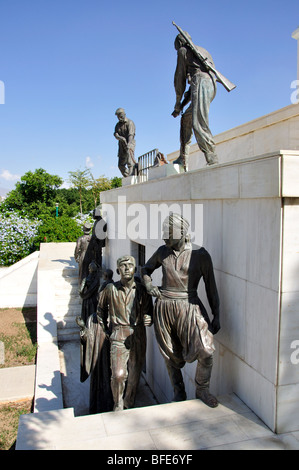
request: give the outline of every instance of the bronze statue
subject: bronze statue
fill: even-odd
[[[77,239],[74,254],[75,260],[79,266],[79,285],[81,285],[83,279],[87,277],[88,273],[89,265],[94,258],[89,247],[91,236],[90,231],[91,233],[92,225],[87,221],[83,226],[83,235]]]
[[[118,108],[115,113],[119,121],[115,127],[114,137],[118,140],[118,165],[119,169],[124,177],[130,176],[134,174],[136,163],[134,158],[135,146],[135,126],[134,122],[126,117],[125,110],[122,108]]]
[[[109,340],[106,336],[98,320],[96,312],[88,317],[86,325],[81,317],[77,317],[76,321],[80,329],[80,381],[83,382],[90,376],[90,395],[89,410],[90,414],[113,411],[113,400],[110,383],[111,378],[110,361],[110,347]]]
[[[91,373],[90,396],[90,412],[116,411],[133,407],[146,353],[146,335],[145,326],[152,325],[152,316],[153,306],[151,297],[146,291],[143,285],[137,281],[134,277],[136,271],[135,260],[132,256],[126,255],[117,260],[117,272],[120,276],[120,281],[108,283],[100,293],[98,303],[97,312],[89,317],[86,326],[81,318],[77,318],[77,323],[80,327],[81,347],[81,379],[82,383]]]
[[[109,283],[113,283],[113,271],[110,269],[106,269],[103,273],[103,280],[104,280],[100,287],[99,292],[101,292]]]
[[[92,235],[90,243],[89,248],[92,252],[92,256],[94,261],[96,262],[98,266],[102,267],[102,249],[105,247],[107,234],[107,224],[100,214],[100,209],[97,207],[93,212],[93,217],[95,221],[92,228]]]
[[[182,112],[180,127],[180,153],[179,157],[174,163],[180,164],[184,166],[186,172],[188,168],[189,146],[190,147],[193,131],[200,150],[204,153],[208,166],[219,162],[215,150],[215,143],[209,127],[209,107],[216,94],[216,78],[194,54],[181,32],[176,38],[174,44],[177,51],[177,64],[174,79],[174,84],[176,95],[176,103],[172,114],[175,118]],[[204,49],[198,46],[195,46],[204,56],[209,63],[213,66],[213,61],[211,55]],[[186,80],[191,86],[181,102],[186,88]],[[183,108],[190,101],[192,102],[183,114]],[[186,33],[185,34],[191,41],[191,37]]]
[[[89,316],[96,312],[98,299],[98,294],[100,283],[100,275],[99,271],[100,269],[96,262],[92,261],[89,265],[89,274],[82,280],[79,291],[80,296],[82,299],[82,304],[81,317],[83,321],[87,324],[87,320]]]
[[[219,404],[217,400],[209,391],[209,386],[212,367],[214,347],[213,336],[220,329],[219,312],[219,299],[215,281],[211,257],[205,248],[193,249],[188,233],[189,223],[184,218],[177,214],[172,214],[163,222],[163,238],[166,243],[157,250],[142,268],[142,277],[148,293],[157,298],[154,309],[154,326],[158,344],[165,361],[168,372],[174,391],[174,401],[186,400],[186,394],[181,369],[187,362],[198,361],[195,378],[196,386],[196,397],[200,399],[210,407],[215,407]],[[197,294],[198,283],[202,277],[204,281],[208,300],[213,316],[213,320],[211,323],[207,313]],[[162,287],[152,286],[151,275],[158,267],[162,267]]]
[[[145,358],[146,350],[146,335],[145,326],[152,325],[152,312],[153,308],[151,296],[147,294],[145,287],[133,278],[136,271],[135,259],[131,256],[127,255],[117,259],[117,272],[120,276],[120,281],[108,284],[100,294],[97,312],[98,318],[103,330],[109,336],[110,342],[111,386],[114,403],[114,412],[127,408],[132,408],[134,405],[137,389]]]
[[[208,51],[201,47],[193,44],[190,35],[173,22],[174,26],[178,29],[179,33],[176,37],[174,45],[177,52],[177,64],[174,79],[174,84],[176,95],[176,101],[174,110],[172,114],[175,118],[182,112],[180,127],[180,157],[174,162],[183,166],[186,172],[188,168],[189,147],[191,142],[193,131],[200,150],[204,153],[208,165],[212,165],[218,163],[218,158],[215,150],[216,146],[211,132],[209,126],[209,112],[210,104],[213,100],[216,94],[216,81],[220,82],[228,91],[233,90],[236,86],[225,77],[215,68],[213,60]],[[191,101],[191,104],[183,114],[183,107]],[[191,85],[187,92],[184,94],[186,86],[186,81]],[[182,95],[185,96],[181,104]]]

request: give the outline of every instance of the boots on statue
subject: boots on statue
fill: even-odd
[[[174,162],[173,160],[173,164],[177,164],[183,166],[185,172],[189,171],[188,170],[188,158],[185,157],[180,155]]]
[[[186,400],[187,396],[186,395],[185,388],[182,375],[181,370],[174,367],[166,363],[166,365],[168,373],[171,383],[173,387],[174,393],[173,401],[175,402],[182,401]]]
[[[220,163],[218,161],[218,157],[216,153],[205,153],[205,157],[206,159],[207,165],[212,165]]]
[[[214,408],[218,406],[218,402],[216,398],[209,391],[210,380],[213,362],[212,356],[204,359],[199,359],[198,361],[195,378],[196,388],[196,397],[204,402],[208,406]]]

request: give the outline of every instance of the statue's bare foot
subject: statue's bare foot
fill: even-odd
[[[212,408],[214,408],[218,406],[218,402],[216,398],[211,394],[210,394],[208,390],[203,390],[201,391],[197,391],[196,394],[196,398],[200,399],[201,400],[208,406]]]

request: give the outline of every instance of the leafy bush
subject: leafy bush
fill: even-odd
[[[78,237],[82,236],[82,228],[71,218],[62,216],[57,218],[49,218],[43,221],[43,223],[39,226],[38,230],[38,234],[35,240],[34,244],[37,250],[39,248],[39,244],[44,242],[48,243],[53,242],[72,242],[76,241]]]
[[[62,185],[62,180],[59,176],[50,174],[41,168],[34,171],[28,171],[16,185],[15,189],[10,192],[4,201],[0,203],[0,265],[9,266],[23,258],[35,250],[39,250],[41,242],[75,242],[83,233],[82,228],[84,223],[88,221],[93,224],[92,212],[97,204],[102,191],[121,186],[121,178],[115,177],[110,180],[102,176],[96,179],[92,176],[88,170],[69,172],[75,179],[76,188],[65,188],[57,189]],[[86,176],[88,180],[82,183],[82,176]],[[90,179],[90,190],[85,187]],[[58,217],[56,217],[56,206],[58,210]],[[77,213],[80,206],[80,214]]]
[[[39,226],[40,226],[41,222],[37,220],[31,220],[12,211],[10,211],[3,214],[0,213],[0,265],[5,266],[9,266],[27,256],[34,251],[34,241],[37,235]]]

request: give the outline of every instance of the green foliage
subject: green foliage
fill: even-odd
[[[79,193],[77,189],[73,188],[65,189],[67,188],[57,189],[56,202],[60,203],[59,204],[59,216],[66,215],[64,216],[74,217],[79,212],[80,204],[80,197]],[[82,213],[86,214],[90,212],[95,208],[94,203],[93,195],[91,191],[86,189],[82,189],[81,194]]]
[[[85,220],[94,221],[91,214],[99,202],[101,192],[121,186],[121,177],[116,177],[109,179],[104,176],[95,179],[89,169],[69,172],[69,181],[73,187],[68,189],[59,187],[63,181],[59,176],[50,174],[41,168],[26,173],[16,185],[15,189],[10,192],[4,201],[0,205],[0,265],[9,266],[23,258],[35,250],[39,250],[40,243],[47,242],[72,242],[82,235],[82,226]],[[58,203],[58,217],[56,217],[56,207]]]
[[[100,193],[107,190],[111,189],[111,183],[109,179],[104,176],[101,176],[98,178],[96,180],[90,172],[91,178],[91,191],[93,195],[94,201],[94,206],[95,208],[100,197]]]
[[[30,218],[36,218],[41,220],[46,216],[55,215],[55,199],[58,187],[62,184],[63,180],[58,175],[51,175],[42,169],[38,169],[33,172],[29,171],[23,176],[21,178],[21,182],[17,182],[15,189],[10,192],[0,207],[1,212],[5,212],[9,210],[17,211],[19,213],[25,213]]]
[[[17,182],[15,189],[9,193],[5,201],[5,206],[14,209],[21,210],[32,204],[36,204],[36,202],[47,204],[52,201],[55,196],[57,188],[62,184],[63,180],[57,175],[51,175],[42,169],[38,169],[34,172],[28,171],[25,175],[21,177],[21,182]]]
[[[38,234],[35,240],[34,244],[37,250],[39,248],[39,244],[45,242],[47,243],[52,242],[72,242],[76,241],[78,237],[82,235],[82,228],[72,218],[65,216],[61,216],[61,217],[45,219],[38,229]]]
[[[70,176],[68,181],[72,186],[78,190],[80,199],[80,211],[81,215],[83,213],[82,204],[82,190],[89,188],[90,188],[92,183],[91,178],[91,174],[89,169],[84,169],[86,170],[82,170],[70,171],[68,172]]]
[[[21,183],[17,183],[26,203],[32,203],[38,201],[48,204],[47,203],[52,200],[55,195],[56,191],[63,181],[60,177],[56,175],[52,175],[48,173],[44,170],[40,168],[40,169],[35,170],[35,172],[28,171],[25,175],[21,177]]]
[[[122,178],[120,177],[114,176],[116,177],[111,178],[110,183],[111,181],[111,188],[115,188],[123,186],[122,185]]]

